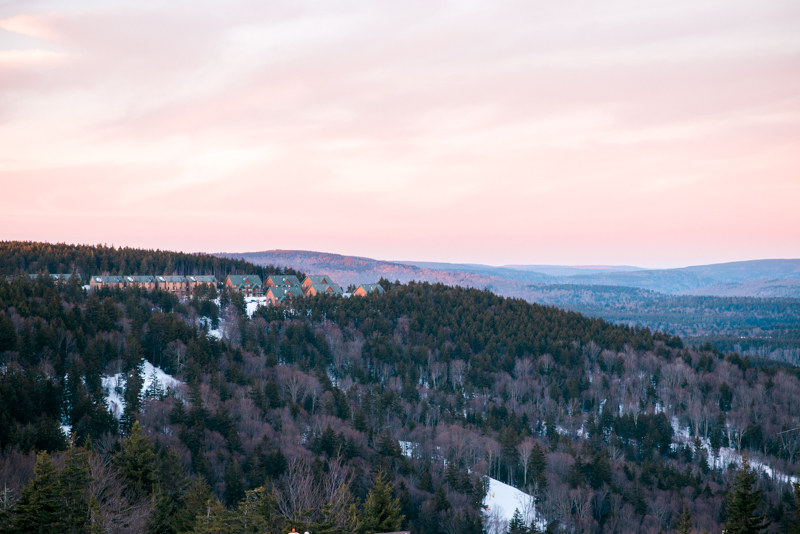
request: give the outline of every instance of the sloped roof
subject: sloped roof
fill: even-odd
[[[119,276],[100,276],[94,275],[96,276],[92,276],[92,280],[96,283],[116,283],[114,284],[124,283],[123,277]]]
[[[250,284],[254,287],[263,285],[259,275],[229,275],[228,280],[236,287],[242,286],[246,284]]]
[[[159,275],[155,277],[159,283],[186,283],[187,281],[184,276],[169,276]]]
[[[310,275],[305,278],[303,282],[304,284],[308,281],[310,281],[311,285],[324,284],[334,284],[330,276],[326,275]]]
[[[359,288],[363,288],[367,293],[372,293],[376,291],[380,294],[384,293],[384,291],[383,287],[379,284],[361,284],[356,290]]]
[[[271,281],[277,286],[299,286],[301,285],[298,279],[295,275],[270,275],[267,280]]]
[[[216,283],[217,281],[215,276],[211,275],[190,275],[186,277],[189,282],[196,283]]]
[[[300,297],[304,295],[302,291],[299,287],[282,286],[278,287],[267,287],[267,294],[271,293],[273,297],[279,300],[283,300],[288,294],[293,297]]]
[[[130,283],[149,284],[157,282],[154,277],[149,275],[144,276],[134,275],[128,275],[124,276],[126,283]]]
[[[316,292],[320,294],[327,294],[342,295],[343,291],[341,287],[337,284],[324,284],[321,283],[317,284],[313,284],[308,287],[313,287]]]

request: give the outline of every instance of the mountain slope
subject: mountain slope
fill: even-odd
[[[519,504],[523,518],[538,517],[552,532],[671,532],[685,504],[698,531],[721,532],[725,497],[731,491],[737,457],[745,453],[760,474],[761,506],[782,530],[795,516],[788,476],[800,470],[797,434],[780,432],[800,426],[800,380],[791,366],[705,349],[686,348],[678,338],[478,290],[423,283],[383,284],[386,293],[353,299],[321,295],[294,301],[293,308],[261,307],[251,315],[241,295],[205,286],[187,298],[137,287],[84,290],[75,279],[58,285],[50,277],[0,279],[0,482],[12,497],[0,515],[0,530],[14,534],[32,531],[30,496],[42,491],[62,517],[76,518],[74,531],[103,530],[110,532],[214,532],[233,534],[245,530],[276,534],[330,530],[353,534],[356,522],[372,517],[376,492],[398,498],[392,530],[409,530],[412,534],[508,532],[507,515]],[[651,295],[640,288],[601,288],[625,307]],[[157,374],[156,366],[179,381],[171,390],[147,387],[147,374]],[[702,311],[706,297],[662,297],[658,302],[674,299]],[[109,413],[111,392],[125,405],[119,420]],[[742,303],[720,298],[718,307],[735,311]],[[68,264],[69,250],[52,257],[56,265]],[[75,439],[67,441],[61,426],[70,426]],[[214,336],[202,324],[220,322]],[[539,501],[516,499],[523,493],[537,496]],[[776,314],[789,303],[772,302]],[[56,524],[44,532],[66,532]]]
[[[549,285],[617,286],[639,288],[666,294],[717,295],[723,296],[800,297],[800,285],[789,280],[800,279],[800,260],[786,259],[746,261],[671,269],[643,269],[627,266],[585,266],[581,267],[534,265],[500,266],[406,261],[385,261],[367,258],[309,251],[272,250],[246,253],[217,253],[219,257],[242,259],[261,265],[282,265],[312,273],[327,273],[342,284],[375,283],[381,278],[406,282],[411,280],[436,282],[467,287],[488,287],[499,294],[525,298],[528,284]],[[782,284],[775,280],[788,280]]]

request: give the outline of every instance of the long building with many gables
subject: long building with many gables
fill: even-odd
[[[326,274],[308,276],[301,282],[296,275],[270,275],[264,282],[259,275],[228,275],[223,284],[228,289],[239,293],[246,297],[264,298],[268,306],[290,306],[293,300],[302,297],[314,297],[320,295],[349,297],[381,294],[385,291],[380,284],[361,284],[351,293],[347,293]],[[211,275],[170,276],[166,275],[132,275],[116,276],[97,275],[90,277],[89,284],[91,289],[106,287],[122,288],[128,286],[136,286],[149,290],[161,289],[180,296],[188,294],[201,284],[210,284],[217,285],[217,279]]]

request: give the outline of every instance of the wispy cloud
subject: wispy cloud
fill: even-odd
[[[374,256],[502,263],[625,263],[661,265],[755,257],[800,255],[800,162],[795,155],[800,144],[800,5],[792,1],[548,2],[205,2],[59,1],[9,3],[0,7],[0,176],[7,193],[0,198],[0,238],[100,241],[195,250],[279,248],[315,248]],[[249,233],[225,231],[232,226],[253,228]]]

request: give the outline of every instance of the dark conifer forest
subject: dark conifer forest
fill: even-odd
[[[347,298],[323,296],[296,299],[290,307],[260,308],[249,316],[244,298],[220,287],[201,287],[186,297],[134,287],[88,291],[75,276],[64,283],[32,273],[189,274],[268,274],[285,271],[211,256],[123,248],[0,242],[0,329],[0,531],[4,533],[277,533],[297,532],[364,534],[408,530],[415,534],[574,532],[596,533],[739,532],[800,532],[797,477],[800,442],[800,381],[795,367],[714,350],[687,348],[679,338],[472,289],[381,280],[386,293]],[[531,498],[509,505],[510,522],[483,505],[493,479],[524,491]],[[143,371],[154,365],[180,382],[169,387]],[[124,400],[124,410],[113,416],[110,397]]]

